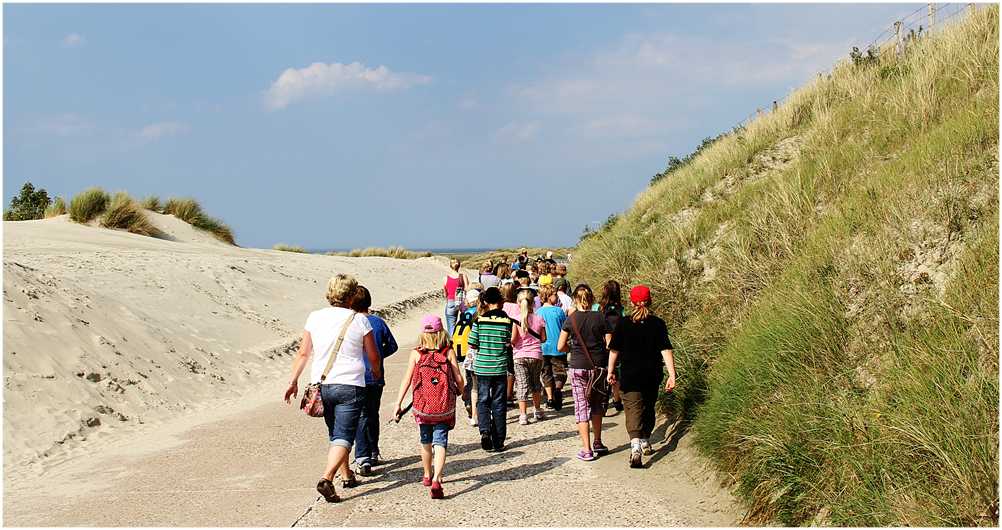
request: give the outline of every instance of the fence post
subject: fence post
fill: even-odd
[[[936,10],[936,3],[928,3],[928,23],[927,27],[929,32],[933,31],[935,26]]]
[[[902,22],[897,20],[894,24],[896,38],[895,51],[896,55],[901,55],[903,50],[902,49],[902,36],[901,34]]]

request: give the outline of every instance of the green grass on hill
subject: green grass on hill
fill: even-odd
[[[679,365],[679,389],[663,403],[691,420],[697,445],[731,476],[750,507],[749,523],[864,525],[997,525],[999,460],[998,213],[998,7],[981,8],[944,32],[916,40],[900,58],[884,53],[877,62],[847,63],[795,93],[780,108],[717,140],[689,162],[659,179],[616,221],[582,241],[572,263],[571,276],[597,285],[609,278],[653,286],[656,310],[671,328]]]

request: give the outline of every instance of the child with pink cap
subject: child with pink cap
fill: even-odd
[[[431,498],[443,499],[442,477],[448,442],[448,433],[455,425],[456,396],[463,392],[464,383],[455,354],[450,345],[449,337],[445,330],[439,317],[429,314],[422,318],[422,331],[418,339],[418,347],[411,352],[406,373],[401,383],[395,415],[399,419],[402,415],[402,403],[407,390],[412,388],[412,412],[419,427],[423,473],[422,484],[431,488]]]

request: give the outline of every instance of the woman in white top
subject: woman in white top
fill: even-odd
[[[330,447],[324,475],[317,485],[317,490],[329,502],[340,501],[332,482],[336,470],[342,469],[342,485],[347,488],[358,484],[354,474],[347,470],[348,454],[353,444],[365,395],[365,363],[362,356],[367,356],[374,376],[380,377],[380,358],[367,317],[349,309],[358,283],[351,275],[337,274],[328,281],[327,299],[331,307],[312,312],[307,319],[298,353],[294,360],[291,380],[285,394],[287,404],[298,394],[298,380],[312,354],[310,383],[321,383],[321,397],[324,409],[324,419],[329,430]],[[331,351],[346,324],[347,326],[341,346],[336,354]],[[337,355],[326,377],[322,376],[331,355]]]

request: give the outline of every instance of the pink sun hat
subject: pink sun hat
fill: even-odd
[[[422,326],[422,331],[428,333],[433,333],[442,331],[443,327],[441,319],[437,316],[433,314],[428,314],[423,317],[421,322]]]

